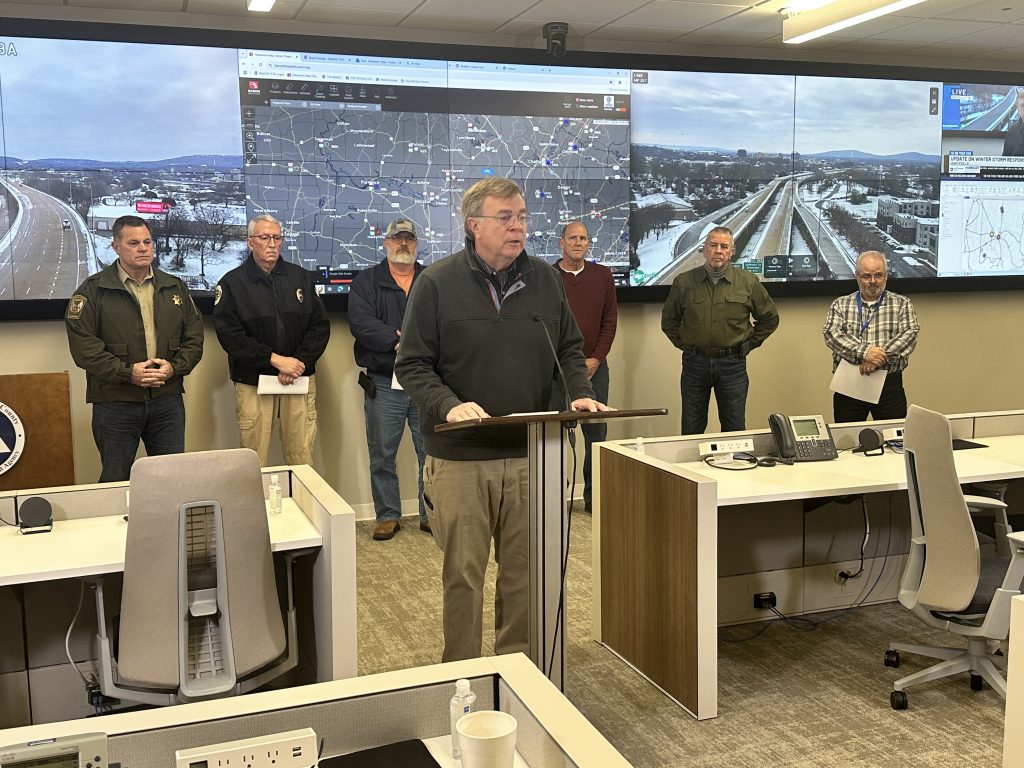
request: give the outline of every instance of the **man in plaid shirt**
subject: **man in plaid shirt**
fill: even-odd
[[[887,371],[879,402],[875,404],[855,399],[836,392],[833,397],[834,422],[866,421],[869,414],[876,420],[906,418],[907,401],[903,385],[902,374],[916,345],[920,327],[913,306],[907,297],[886,290],[888,270],[885,254],[875,251],[866,251],[858,257],[856,266],[857,292],[837,298],[830,306],[823,330],[825,343],[833,353],[833,372],[842,360],[859,367],[862,375],[868,375],[881,368]]]

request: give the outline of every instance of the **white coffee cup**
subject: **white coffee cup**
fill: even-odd
[[[517,728],[517,723],[513,715],[500,711],[482,710],[466,714],[458,720],[456,727],[461,755],[461,768],[512,768],[514,763]]]

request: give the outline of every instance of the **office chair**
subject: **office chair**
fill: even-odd
[[[296,622],[292,591],[292,557],[287,562],[287,638],[278,597],[259,462],[256,453],[246,448],[141,458],[133,466],[130,479],[130,504],[118,639],[108,624],[104,608],[102,579],[96,587],[100,687],[103,695],[147,704],[164,705],[245,693],[294,668],[297,662]]]
[[[1019,593],[1024,574],[1024,533],[1008,533],[1010,558],[982,558],[979,543],[955,469],[949,422],[943,415],[912,405],[907,416],[904,439],[911,524],[911,547],[899,590],[899,601],[925,624],[967,638],[967,647],[951,648],[891,643],[885,655],[885,666],[899,667],[901,651],[942,660],[932,666],[895,681],[890,698],[891,707],[898,710],[908,707],[906,687],[963,672],[970,672],[972,690],[980,690],[984,679],[1005,699],[1006,683],[1006,658],[999,649],[999,642],[1008,637],[1011,598]],[[987,500],[974,497],[971,506],[982,504]]]

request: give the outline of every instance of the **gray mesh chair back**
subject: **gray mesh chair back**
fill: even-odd
[[[277,592],[258,456],[246,448],[142,458],[133,465],[120,623],[120,652],[117,665],[120,683],[158,689],[179,689],[182,700],[222,694],[231,690],[236,680],[266,665],[281,655],[286,647],[285,632]]]

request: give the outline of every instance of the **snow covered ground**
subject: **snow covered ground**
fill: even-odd
[[[631,282],[637,285],[641,284],[650,276],[658,272],[669,264],[674,257],[676,241],[692,226],[693,222],[676,222],[658,234],[652,233],[639,244],[637,249],[640,265],[638,270],[634,270],[631,276]]]

